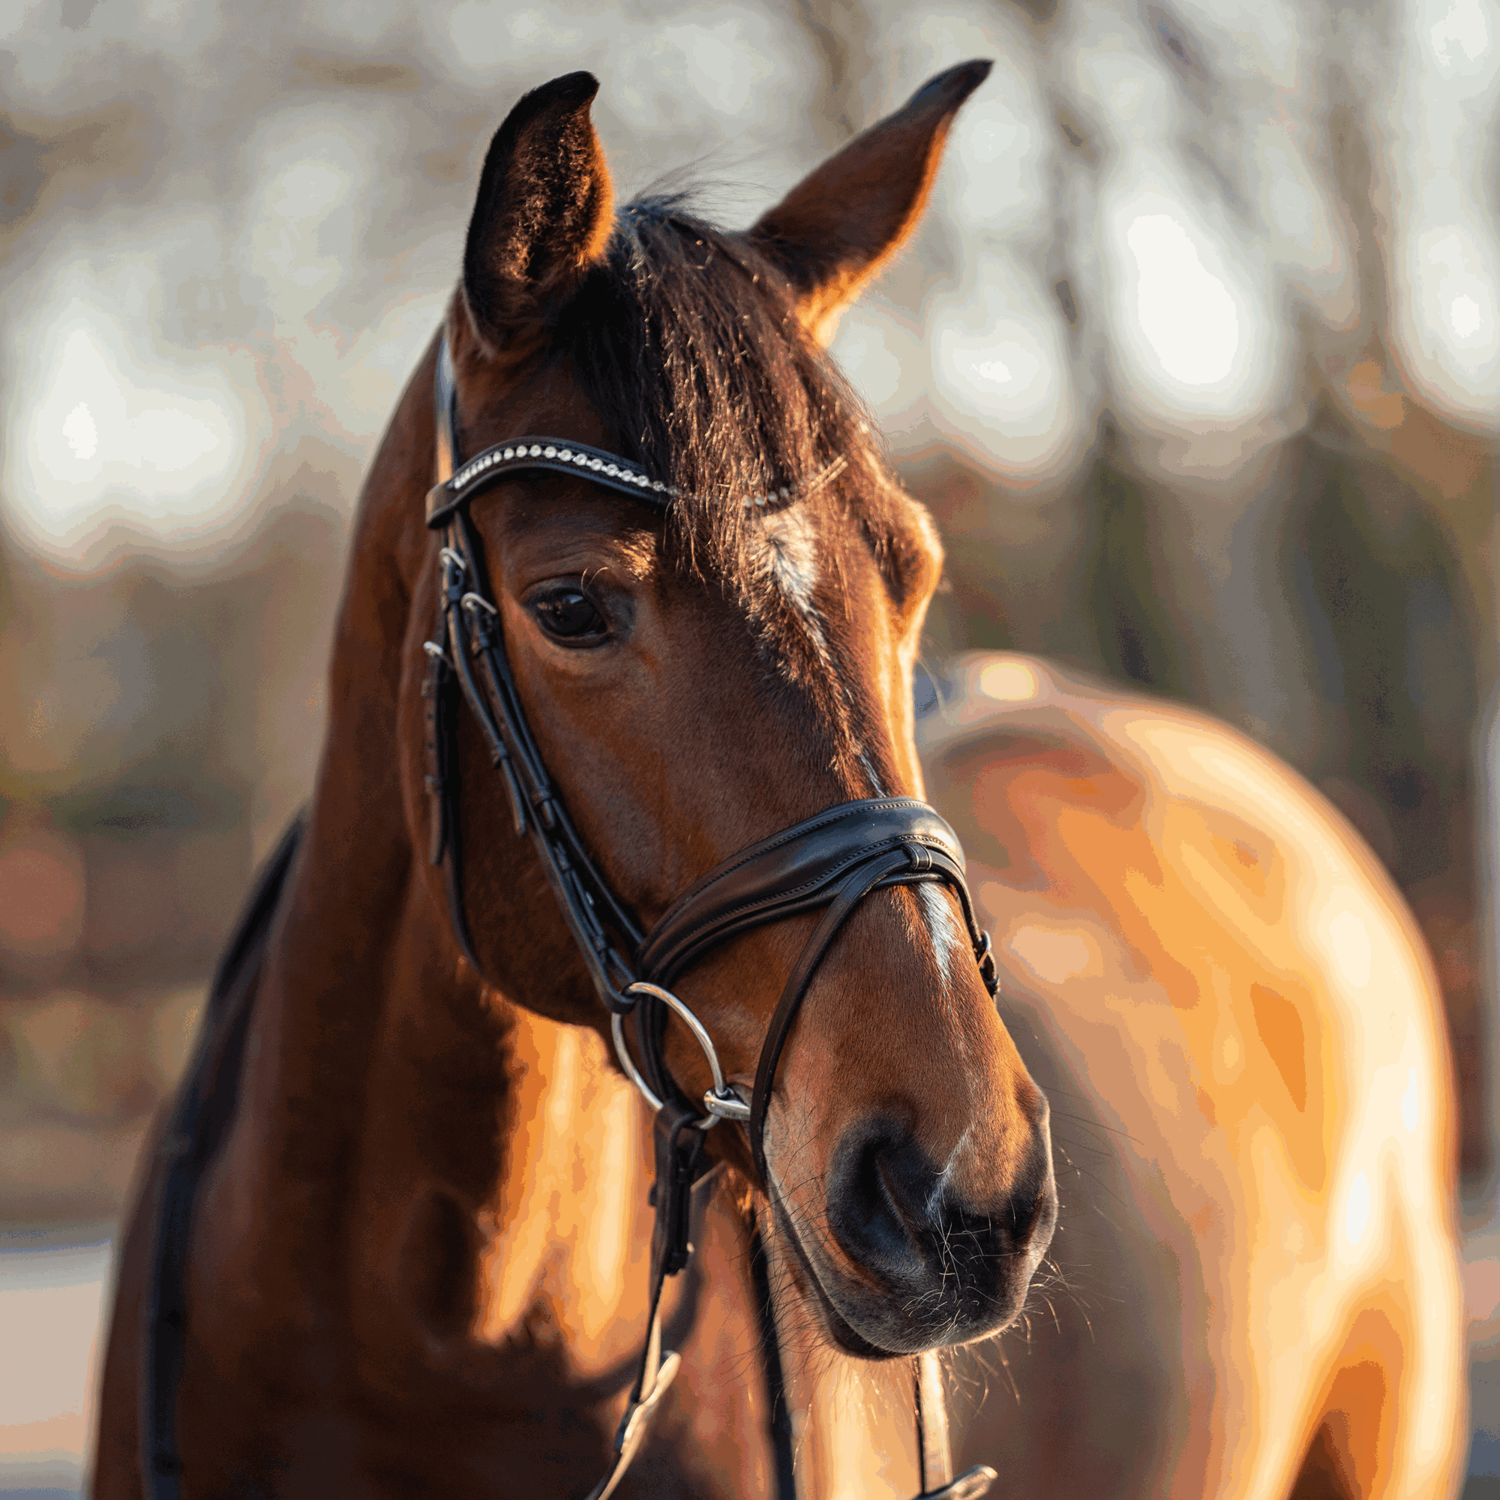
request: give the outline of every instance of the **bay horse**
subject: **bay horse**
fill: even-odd
[[[585,851],[640,922],[653,924],[735,852],[835,807],[922,793],[908,682],[941,553],[927,517],[889,481],[862,416],[817,347],[918,217],[953,113],[985,71],[970,64],[943,75],[813,174],[745,235],[722,235],[663,199],[612,212],[609,182],[587,115],[593,80],[564,78],[521,101],[491,144],[448,325],[403,398],[362,497],[334,661],[329,736],[313,806],[226,963],[191,1087],[211,1128],[190,1218],[173,1221],[172,1172],[192,1146],[170,1128],[149,1164],[124,1246],[101,1412],[96,1495],[155,1496],[147,1376],[154,1265],[175,1245],[184,1283],[171,1481],[187,1494],[589,1493],[605,1469],[650,1328],[652,1135],[645,1104],[610,1055],[614,1027],[517,801],[479,716],[459,715],[452,766],[428,744],[433,660],[457,671],[464,638],[432,629],[445,590],[478,632],[490,617],[459,592],[482,553],[517,697]],[[1451,1491],[1462,1455],[1461,1314],[1453,1236],[1446,1064],[1421,945],[1370,854],[1288,770],[1203,716],[1140,704],[1015,658],[975,664],[966,691],[921,730],[931,784],[969,845],[975,904],[996,926],[1005,1012],[1058,1107],[1105,1127],[1104,1234],[1064,1233],[1056,1251],[1064,1297],[1089,1298],[1098,1342],[1036,1339],[1022,1405],[992,1399],[970,1428],[967,1456],[1002,1464],[1013,1487],[1060,1495],[1437,1496]],[[714,1167],[690,1201],[695,1259],[664,1295],[662,1337],[681,1361],[619,1495],[902,1495],[930,1487],[905,1354],[976,1339],[1015,1320],[1055,1219],[1048,1107],[992,1003],[961,880],[881,886],[854,908],[808,985],[771,1088],[754,1088],[764,1041],[820,917],[811,910],[735,935],[673,981],[722,1058],[723,1088],[685,1025],[638,1049],[647,1087],[763,1107],[763,1154],[731,1124],[702,1133]],[[448,562],[428,519],[454,497],[440,387],[445,344],[462,454],[501,454],[472,510],[475,551]],[[563,435],[519,468],[502,445],[537,431]]]
[[[1465,1320],[1456,1229],[1455,1093],[1439,989],[1417,925],[1385,869],[1337,811],[1285,764],[1220,721],[1019,655],[991,654],[953,662],[945,703],[918,721],[929,791],[961,833],[977,902],[993,926],[1009,1023],[1053,1104],[1062,1209],[1043,1306],[969,1431],[967,1457],[1001,1463],[1014,1492],[1113,1500],[1148,1494],[1170,1500],[1446,1500],[1461,1491],[1467,1450]]]
[[[1056,1220],[1047,1105],[1005,1030],[953,833],[920,796],[910,685],[922,619],[942,566],[933,525],[892,479],[866,417],[821,350],[840,312],[914,228],[951,121],[990,65],[951,68],[821,167],[743,235],[717,232],[671,198],[642,198],[618,211],[590,114],[596,80],[572,73],[523,97],[490,143],[447,323],[404,395],[362,491],[331,663],[328,732],[311,807],[278,853],[214,984],[202,1044],[147,1167],[122,1250],[100,1410],[95,1496],[591,1496],[983,1492],[984,1471],[951,1479],[937,1349],[987,1335],[1016,1317]]]

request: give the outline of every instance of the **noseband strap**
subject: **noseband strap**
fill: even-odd
[[[746,930],[828,904],[853,867],[894,851],[904,851],[909,877],[890,884],[949,880],[961,894],[965,915],[977,943],[979,934],[963,877],[963,856],[955,833],[931,806],[911,797],[863,798],[837,805],[737,853],[696,882],[669,908],[642,944],[637,957],[642,971],[656,983],[669,985],[710,948]]]
[[[789,974],[759,1056],[748,1126],[755,1168],[769,1191],[771,1184],[764,1148],[764,1126],[776,1070],[789,1030],[817,969],[842,926],[860,902],[876,889],[930,883],[946,883],[957,894],[979,970],[992,996],[996,990],[996,974],[987,936],[979,928],[963,873],[963,855],[954,831],[929,805],[912,798],[868,798],[839,805],[737,853],[697,882],[665,913],[641,946],[636,958],[643,977],[664,987],[711,949],[748,930],[819,908],[827,909]]]
[[[530,436],[497,444],[461,462],[455,378],[446,338],[436,363],[437,482],[427,496],[427,525],[443,533],[437,639],[427,643],[428,786],[432,796],[432,863],[445,863],[453,930],[467,961],[481,974],[464,906],[455,705],[460,693],[474,715],[509,794],[517,833],[529,835],[601,999],[612,1013],[621,1063],[658,1110],[656,1212],[651,1261],[651,1325],[639,1374],[616,1438],[614,1463],[590,1500],[606,1500],[625,1471],[677,1362],[660,1345],[660,1299],[664,1280],[686,1265],[689,1254],[687,1192],[707,1168],[703,1134],[722,1117],[747,1123],[752,1158],[768,1195],[775,1193],[762,1141],[778,1060],[814,974],[848,917],[871,891],[899,885],[945,883],[957,896],[979,971],[991,996],[997,992],[997,972],[966,885],[962,850],[952,829],[931,806],[909,797],[872,797],[832,807],[737,853],[692,885],[643,938],[631,909],[615,893],[572,824],[530,731],[509,664],[480,541],[468,512],[473,498],[517,472],[573,474],[664,511],[678,492],[636,463],[572,440]],[[748,930],[819,908],[825,912],[793,966],[763,1042],[749,1106],[721,1084],[694,1104],[673,1080],[662,1050],[668,1011],[692,1014],[666,987],[711,950]],[[783,502],[821,485],[842,467],[836,460],[805,484],[773,492]],[[632,1014],[641,1071],[626,1052],[621,1018]],[[694,1017],[689,1022],[718,1078],[718,1061],[706,1032]],[[924,1456],[924,1495],[959,1494],[942,1482],[928,1489],[930,1466]],[[763,506],[771,493],[743,503]]]

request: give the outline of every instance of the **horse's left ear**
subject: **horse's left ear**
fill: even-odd
[[[486,156],[464,252],[463,294],[470,321],[487,353],[526,342],[575,291],[591,265],[602,255],[612,227],[612,184],[589,113],[599,82],[588,72],[576,72],[548,82],[520,99],[496,133]]]
[[[804,326],[824,344],[832,337],[839,315],[909,236],[925,206],[951,121],[958,108],[987,77],[993,65],[987,60],[975,60],[954,67],[930,79],[900,110],[863,132],[804,180],[750,230],[751,241],[789,277]]]

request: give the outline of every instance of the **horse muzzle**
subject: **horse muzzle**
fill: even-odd
[[[901,1122],[876,1116],[846,1128],[828,1162],[824,1233],[813,1227],[799,1209],[778,1196],[778,1219],[829,1338],[846,1352],[867,1358],[886,1358],[967,1343],[1003,1329],[1019,1315],[1034,1273],[1051,1240],[1058,1212],[1046,1107],[1042,1103],[1038,1120],[1008,1171],[996,1169],[994,1191],[976,1203],[972,1182],[960,1193]]]

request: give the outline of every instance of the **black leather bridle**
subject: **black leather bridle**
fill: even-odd
[[[776,1196],[762,1138],[780,1052],[819,963],[860,901],[877,888],[924,883],[946,883],[958,897],[979,971],[992,997],[999,984],[988,935],[978,926],[957,837],[935,809],[911,797],[871,797],[839,804],[742,850],[693,883],[647,933],[614,893],[570,819],[530,731],[505,651],[499,611],[469,508],[476,496],[516,473],[547,471],[578,476],[665,513],[677,492],[633,461],[575,441],[529,435],[494,444],[461,464],[456,382],[446,337],[439,350],[436,379],[437,482],[427,495],[427,525],[441,533],[439,621],[424,685],[432,821],[431,860],[445,865],[453,931],[468,961],[482,977],[464,907],[457,732],[457,698],[466,700],[507,789],[518,835],[528,833],[611,1022],[619,1062],[655,1111],[656,1176],[648,1335],[636,1382],[616,1438],[614,1462],[589,1499],[605,1500],[623,1475],[677,1366],[677,1356],[661,1350],[660,1299],[665,1280],[689,1263],[690,1188],[708,1169],[703,1136],[721,1118],[746,1125],[753,1162],[768,1195]],[[707,952],[745,931],[818,908],[824,912],[788,977],[762,1046],[749,1104],[727,1085],[708,1031],[668,987]],[[981,1466],[953,1479],[941,1374],[934,1355],[918,1357],[916,1400],[924,1496],[971,1500],[987,1491],[995,1473]],[[704,1050],[714,1082],[698,1104],[671,1077],[662,1049],[668,1011],[680,1016]],[[835,463],[798,489],[775,492],[784,501],[824,484],[843,466]],[[625,1018],[632,1018],[639,1067],[625,1038]],[[771,495],[739,502],[763,507]]]
[[[606,1500],[628,1468],[681,1361],[663,1346],[661,1302],[665,1281],[690,1264],[695,1184],[709,1189],[705,1133],[722,1118],[744,1123],[761,1183],[775,1197],[762,1140],[780,1052],[813,975],[847,917],[870,891],[898,884],[945,882],[958,894],[981,975],[992,996],[998,985],[988,937],[978,928],[956,835],[935,810],[914,798],[874,797],[840,804],[743,850],[694,883],[647,934],[608,885],[574,827],[531,736],[506,656],[483,553],[468,513],[469,501],[508,474],[540,470],[576,474],[664,511],[675,492],[634,463],[576,442],[530,437],[494,445],[454,470],[458,438],[454,372],[445,340],[436,370],[438,482],[427,495],[428,525],[443,532],[438,639],[427,643],[426,730],[433,818],[430,860],[445,865],[453,930],[466,959],[480,975],[463,903],[457,700],[467,701],[507,786],[517,831],[530,837],[610,1018],[619,1061],[655,1111],[655,1220],[650,1261],[649,1328],[609,1467],[588,1500]],[[204,1025],[159,1147],[144,1324],[140,1425],[143,1492],[154,1500],[179,1500],[183,1489],[175,1410],[186,1348],[188,1254],[199,1186],[234,1115],[258,977],[303,831],[299,817],[270,861],[211,986]],[[763,1043],[750,1103],[727,1087],[708,1031],[668,986],[709,950],[752,928],[818,908],[824,912],[789,976]],[[914,1397],[923,1496],[930,1500],[975,1500],[989,1489],[995,1471],[981,1465],[953,1478],[943,1378],[934,1353],[917,1356]],[[758,1232],[752,1237],[751,1264],[768,1392],[778,1500],[796,1500],[791,1434],[763,1249]],[[699,1104],[687,1098],[669,1073],[662,1048],[667,1012],[677,1013],[704,1048],[714,1082]],[[805,494],[837,473],[836,463],[800,489]],[[626,1044],[625,1018],[632,1020],[640,1066]]]

